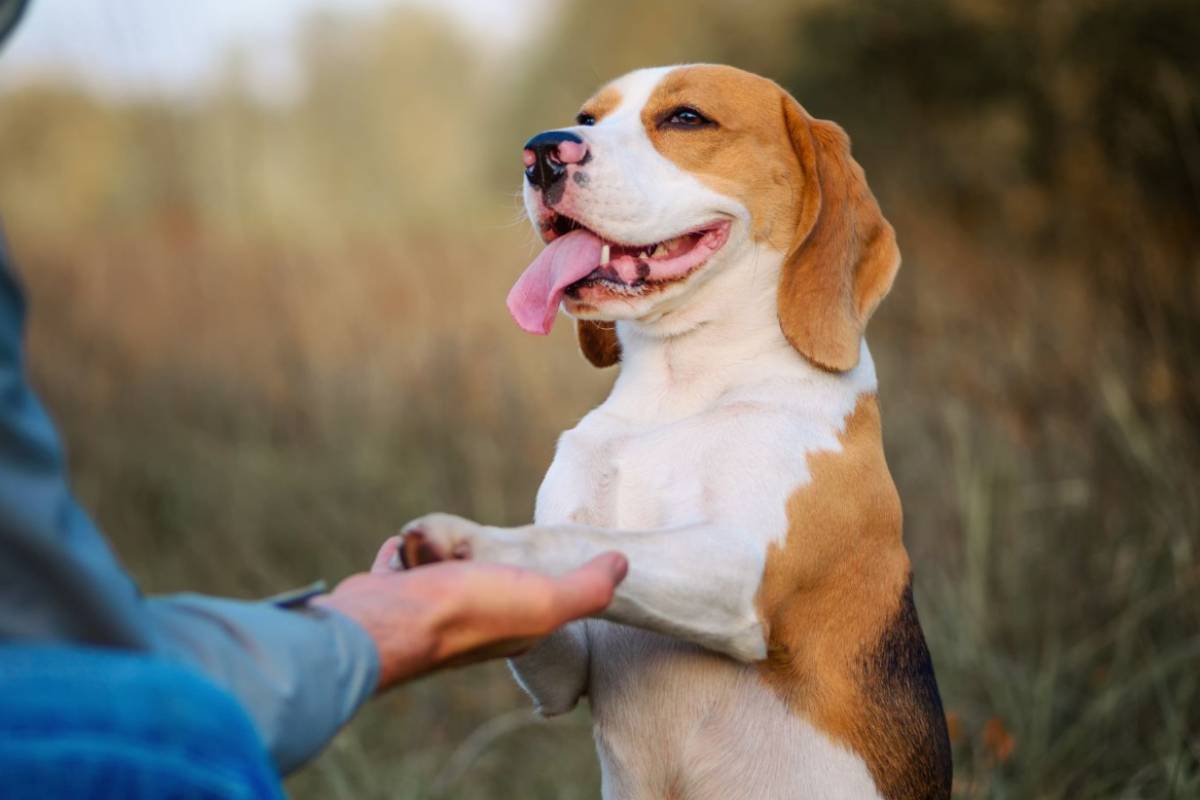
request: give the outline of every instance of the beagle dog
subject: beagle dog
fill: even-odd
[[[563,573],[606,550],[627,554],[629,573],[603,617],[572,623],[511,661],[513,672],[543,715],[566,713],[585,695],[590,699],[605,798],[696,800],[795,798],[948,798],[951,784],[950,753],[942,706],[913,601],[900,502],[883,455],[875,369],[862,332],[892,283],[901,260],[895,239],[838,125],[811,117],[781,86],[725,65],[691,65],[637,70],[605,86],[582,106],[574,126],[535,135],[524,148],[526,208],[547,246],[513,287],[507,303],[520,328],[547,334],[560,307],[575,319],[581,351],[597,367],[621,363],[611,395],[563,436],[537,497],[534,524],[505,530],[438,513],[406,525],[402,549],[407,567],[446,557],[470,558]]]

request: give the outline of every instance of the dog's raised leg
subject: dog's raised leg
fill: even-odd
[[[465,558],[531,568],[557,576],[608,550],[622,551],[629,560],[629,572],[602,618],[681,638],[746,662],[762,659],[766,654],[764,628],[755,605],[755,597],[764,569],[766,544],[758,537],[741,535],[732,523],[698,523],[681,527],[642,531],[623,531],[574,525],[530,526],[509,529],[485,526],[448,514],[432,514],[409,523],[403,530],[407,549],[429,548],[439,557]],[[570,659],[582,659],[586,676],[586,635],[582,642],[565,639],[558,643]]]

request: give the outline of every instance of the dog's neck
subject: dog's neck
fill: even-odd
[[[634,418],[670,419],[691,415],[711,405],[735,387],[748,387],[770,379],[790,377],[828,381],[832,376],[808,363],[787,341],[778,325],[777,288],[783,255],[764,248],[749,246],[685,297],[651,317],[616,324],[622,347],[621,372],[607,404],[610,410]]]

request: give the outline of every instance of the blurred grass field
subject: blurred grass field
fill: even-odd
[[[918,602],[952,728],[958,798],[1200,798],[1200,78],[1200,8],[1185,2],[921,0],[736,4],[614,1],[557,5],[534,38],[504,57],[478,49],[450,18],[404,7],[372,17],[312,19],[299,45],[307,89],[295,103],[270,103],[250,92],[236,52],[222,81],[199,100],[101,98],[65,81],[30,84],[0,95],[0,208],[12,252],[32,295],[31,372],[66,434],[76,488],[147,591],[197,590],[251,597],[359,569],[400,522],[434,509],[497,523],[524,523],[557,435],[602,398],[614,374],[589,368],[564,325],[546,341],[520,335],[503,308],[506,289],[538,247],[518,205],[519,147],[527,134],[565,122],[596,85],[634,66],[699,59],[733,63],[778,78],[815,114],[842,122],[900,239],[905,266],[868,332],[880,376],[886,451],[904,503]],[[591,798],[599,792],[586,709],[553,723],[535,722],[501,664],[432,677],[369,705],[318,761],[288,782],[295,798]]]

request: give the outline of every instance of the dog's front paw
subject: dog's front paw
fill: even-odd
[[[398,550],[402,566],[406,569],[447,560],[464,560],[478,557],[485,527],[464,518],[442,513],[434,513],[414,520],[401,529],[402,542]]]

